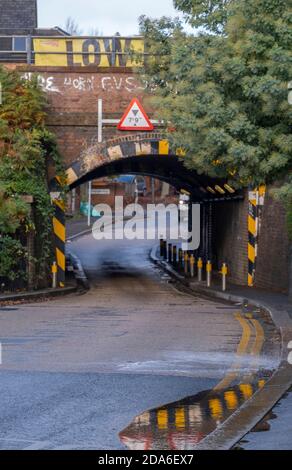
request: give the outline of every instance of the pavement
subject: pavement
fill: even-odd
[[[0,305],[8,302],[12,302],[17,303],[17,302],[39,300],[41,299],[46,300],[52,298],[74,293],[78,289],[73,284],[61,289],[59,288],[50,288],[42,289],[34,291],[26,291],[15,293],[8,293],[0,295]]]
[[[83,233],[88,232],[90,231],[96,219],[95,218],[91,218],[91,222],[89,227],[88,225],[88,221],[87,217],[79,215],[78,218],[67,218],[66,223],[66,235],[67,239],[77,236]]]
[[[277,404],[255,428],[238,443],[238,448],[246,450],[267,450],[271,449],[284,450],[292,450],[292,389],[290,389]]]

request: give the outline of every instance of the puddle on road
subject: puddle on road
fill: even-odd
[[[212,390],[205,391],[193,396],[145,412],[135,418],[132,423],[119,434],[121,442],[127,447],[132,450],[193,450],[200,441],[219,426],[247,400],[258,390],[264,387],[265,383],[271,375],[271,371],[264,371],[259,373],[249,381],[247,380],[235,386],[216,391]]]

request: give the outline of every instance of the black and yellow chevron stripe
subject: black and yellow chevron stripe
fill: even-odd
[[[249,192],[249,200],[248,223],[248,286],[251,287],[254,285],[255,272],[256,254],[257,229],[257,200],[255,192]]]
[[[55,251],[57,267],[57,279],[59,287],[65,287],[65,267],[66,263],[65,258],[65,243],[66,237],[65,214],[65,204],[62,200],[54,199],[53,201],[55,213],[53,219],[53,223],[55,246]]]

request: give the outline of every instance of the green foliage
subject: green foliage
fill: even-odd
[[[0,182],[0,234],[5,233],[15,233],[20,226],[21,222],[25,220],[28,215],[28,208],[26,204],[18,197],[8,197]]]
[[[229,11],[228,7],[232,0],[174,0],[174,4],[177,9],[183,11],[187,20],[192,26],[205,28],[215,33],[222,33],[225,27]]]
[[[45,127],[45,114],[43,110],[46,103],[43,92],[39,89],[36,80],[29,82],[23,81],[16,72],[11,72],[0,68],[0,80],[2,84],[3,100],[0,109],[0,233],[5,237],[1,240],[7,240],[6,235],[9,234],[15,238],[16,231],[24,231],[35,230],[37,240],[36,267],[37,281],[43,281],[46,277],[52,250],[52,220],[53,210],[48,192],[47,170],[48,162],[54,162],[57,171],[62,175],[62,163],[58,153],[55,138]],[[32,195],[34,200],[33,213],[34,223],[32,224],[29,207],[22,199],[21,195]],[[0,263],[0,275],[8,274],[6,268],[12,260],[3,261],[6,256],[2,255]],[[10,244],[6,251],[7,256],[11,256]],[[15,275],[20,277],[25,273],[19,273]]]
[[[212,176],[228,177],[231,183],[237,187],[267,183],[283,178],[292,167],[292,108],[287,101],[287,83],[291,80],[292,64],[292,5],[283,0],[235,0],[223,1],[175,0],[175,6],[184,12],[192,25],[205,27],[204,32],[196,36],[183,32],[179,24],[172,25],[165,19],[157,21],[141,18],[141,31],[146,34],[147,44],[154,57],[153,61],[148,61],[144,73],[153,94],[153,101],[158,117],[168,123],[168,138],[175,147],[183,147],[186,152],[185,165]],[[168,29],[163,26],[169,24]]]
[[[27,254],[26,250],[19,241],[11,237],[12,236],[0,236],[0,260],[1,276],[5,277],[10,281],[14,281],[20,279],[26,279],[26,274],[24,270],[19,269],[19,260],[24,260],[27,258]]]

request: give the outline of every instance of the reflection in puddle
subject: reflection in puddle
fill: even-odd
[[[267,378],[262,376],[250,382],[248,381],[226,389],[205,391],[198,394],[164,406],[147,411],[136,417],[132,423],[119,434],[121,442],[132,450],[190,450],[195,449],[196,445],[207,435],[215,429],[258,390],[264,386]]]

